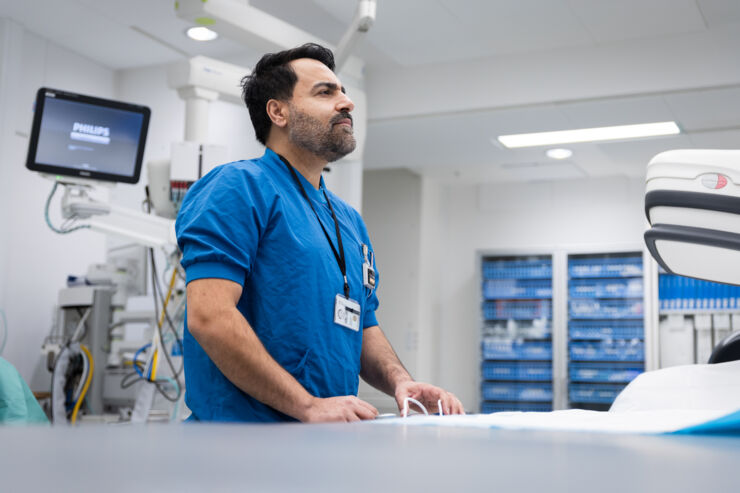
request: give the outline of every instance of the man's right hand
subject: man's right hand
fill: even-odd
[[[378,415],[377,409],[370,404],[354,396],[338,396],[340,397],[322,398],[313,398],[306,410],[301,417],[301,421],[306,422],[348,422],[373,419]]]

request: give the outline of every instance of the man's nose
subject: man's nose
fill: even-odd
[[[337,111],[342,112],[351,112],[354,108],[354,104],[352,100],[344,93],[339,93],[341,94],[340,99],[337,104]]]

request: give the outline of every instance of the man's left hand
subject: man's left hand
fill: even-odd
[[[438,401],[441,401],[442,411],[444,415],[453,414],[465,414],[463,405],[455,395],[439,387],[429,384],[420,382],[409,381],[398,384],[395,390],[395,398],[400,411],[403,411],[404,401],[406,397],[410,397],[419,401],[426,407],[429,412],[434,412],[438,410]]]

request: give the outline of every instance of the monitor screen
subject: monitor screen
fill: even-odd
[[[150,114],[148,107],[93,97],[47,88],[38,89],[26,167],[30,170],[52,174],[118,182],[136,183],[139,179]]]

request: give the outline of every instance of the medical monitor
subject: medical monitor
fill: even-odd
[[[150,115],[149,107],[94,97],[42,87],[38,90],[26,165],[29,170],[55,175],[136,184],[139,179]]]

